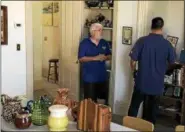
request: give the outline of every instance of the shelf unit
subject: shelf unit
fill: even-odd
[[[160,108],[159,111],[160,109],[160,114],[162,115],[171,116],[176,118],[180,124],[185,125],[185,87],[184,85],[185,83],[183,83],[183,86],[179,86],[172,84],[168,84],[166,83],[164,84],[166,88],[173,87],[178,87],[180,88],[182,93],[182,97],[178,98],[172,96],[168,96],[164,95],[160,97],[160,102],[165,102],[165,104],[170,104],[171,106],[175,106],[176,104],[176,107],[180,107],[178,109],[178,111],[172,111],[168,109],[164,108]],[[185,65],[178,66],[180,65],[178,64],[175,65],[177,66],[174,65],[169,68],[169,69],[171,73],[174,69],[178,69],[182,67],[184,71],[184,75],[185,73]],[[185,78],[182,79],[185,81]]]

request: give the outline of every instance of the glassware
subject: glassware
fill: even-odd
[[[41,100],[34,101],[32,101],[32,100],[28,102],[28,106],[32,105],[31,106],[31,110],[32,116],[31,114],[32,123],[35,125],[39,126],[46,125],[47,123],[48,118],[49,114],[49,112],[45,103],[40,99]]]

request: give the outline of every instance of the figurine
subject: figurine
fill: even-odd
[[[54,104],[58,104],[65,105],[69,108],[73,107],[72,106],[72,100],[71,100],[68,98],[69,90],[68,88],[61,88],[57,91],[58,93],[58,94],[53,103]]]
[[[113,7],[113,5],[114,1],[112,0],[107,0],[108,8]]]
[[[88,21],[90,20],[86,19],[85,26],[88,27],[90,22]]]
[[[104,21],[105,20],[105,16],[100,13],[100,14],[95,17],[96,20],[100,23]]]

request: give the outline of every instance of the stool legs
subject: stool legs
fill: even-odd
[[[54,66],[55,74],[55,84],[58,80],[58,74],[57,69],[58,65],[57,67],[57,63],[56,61]]]
[[[48,74],[48,79],[47,77],[49,83],[50,71],[51,67],[51,63],[49,61],[49,65]]]

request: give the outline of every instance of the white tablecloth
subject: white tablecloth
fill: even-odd
[[[46,125],[42,126],[38,126],[32,125],[27,129],[21,130],[16,128],[13,123],[11,124],[10,124],[6,122],[2,119],[1,120],[1,130],[6,131],[45,131],[43,132],[49,131],[48,126]],[[111,123],[111,131],[137,131],[132,129],[113,123]],[[77,131],[76,126],[76,122],[74,122],[70,121],[68,127],[68,129],[66,130],[71,131]]]

